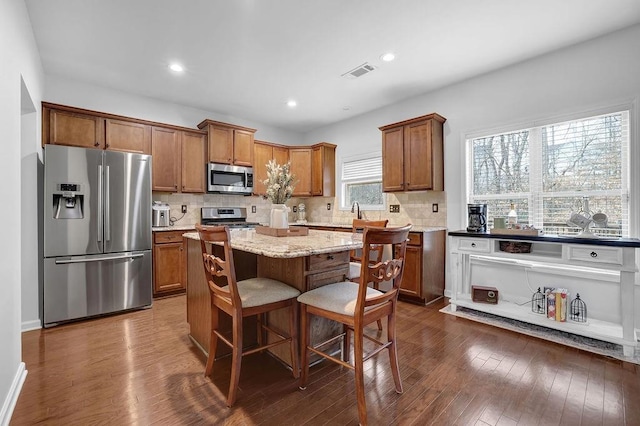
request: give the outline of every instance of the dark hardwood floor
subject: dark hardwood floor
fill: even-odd
[[[206,358],[188,339],[185,296],[155,300],[153,309],[23,333],[23,356],[28,373],[10,425],[52,424],[57,425],[181,425],[194,424],[259,425],[357,425],[353,375],[350,370],[325,362],[312,368],[308,390],[300,391],[290,372],[268,355],[257,354],[244,358],[237,404],[230,409],[224,405],[230,374],[230,359],[222,359],[215,367],[212,379],[203,377]],[[368,413],[370,424],[509,425],[561,424],[606,425],[640,425],[640,370],[637,366],[440,313],[444,301],[427,308],[400,302],[398,323],[400,367],[404,388],[402,396],[395,393],[386,353],[368,361],[365,366]]]

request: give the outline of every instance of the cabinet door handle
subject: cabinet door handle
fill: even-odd
[[[594,251],[593,250],[590,254],[590,255],[592,258],[596,258],[598,256],[596,252]]]
[[[334,256],[332,255],[328,255],[327,258],[329,260],[334,260]]]
[[[475,248],[476,247],[476,243],[471,243],[471,247]]]

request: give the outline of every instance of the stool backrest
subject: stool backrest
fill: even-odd
[[[382,220],[373,220],[357,219],[353,219],[352,228],[353,233],[359,232],[363,232],[365,227],[386,227],[388,223],[388,219]],[[377,256],[369,256],[377,261],[377,262],[381,261],[383,254],[383,247],[372,247],[371,250],[375,252]],[[350,262],[361,262],[360,250],[351,250],[350,255]]]
[[[363,237],[363,248],[361,272],[359,283],[359,293],[355,311],[357,315],[363,315],[364,308],[387,303],[396,302],[403,276],[408,235],[412,225],[408,225],[401,227],[390,228],[376,227],[365,227]],[[392,288],[381,295],[366,299],[367,284],[372,283],[376,284],[385,281],[392,281]],[[372,253],[377,253],[377,246],[385,246],[391,245],[392,258],[385,261],[376,261],[371,257]]]
[[[196,225],[196,229],[199,234],[205,274],[212,296],[218,296],[229,300],[236,307],[241,307],[241,303],[237,288],[232,249],[230,245],[230,233],[228,227],[224,226],[206,226]],[[215,247],[220,247],[220,245],[214,243],[222,243],[222,256],[214,255]]]

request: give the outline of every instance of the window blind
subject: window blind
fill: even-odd
[[[380,180],[382,175],[382,157],[373,157],[370,158],[348,161],[343,162],[342,169],[342,181],[363,181]]]

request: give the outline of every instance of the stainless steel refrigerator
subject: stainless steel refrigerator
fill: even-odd
[[[48,327],[67,321],[148,306],[152,304],[151,156],[147,155],[52,145],[46,145],[44,152],[45,181],[44,186],[44,250],[43,325]]]

